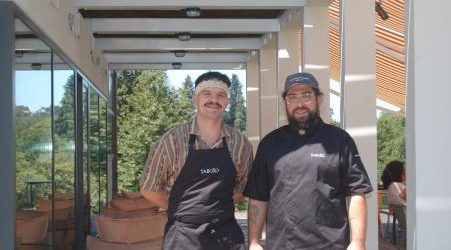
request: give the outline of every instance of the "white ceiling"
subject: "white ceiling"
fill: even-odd
[[[260,0],[229,0],[217,1],[213,0],[193,1],[185,0],[167,1],[159,0],[155,1],[133,0],[76,0],[76,9],[89,12],[104,13],[112,10],[133,13],[133,11],[183,10],[188,7],[198,7],[202,10],[200,18],[177,17],[159,18],[148,17],[142,18],[129,18],[103,17],[86,18],[94,37],[94,45],[96,49],[104,52],[111,68],[116,68],[137,66],[142,67],[171,68],[171,62],[181,62],[183,65],[182,69],[193,69],[206,66],[210,68],[215,65],[219,67],[233,69],[239,67],[244,68],[250,52],[260,49],[265,41],[265,35],[280,31],[280,29],[292,15],[306,4],[308,0],[282,0],[278,1]],[[276,18],[251,18],[247,17],[229,18],[202,18],[202,11],[209,10],[223,10],[229,14],[233,15],[233,10],[257,11],[262,10],[283,10],[283,14]],[[176,38],[175,34],[181,32],[191,32],[194,37],[189,41],[180,41]],[[178,58],[173,55],[173,50],[186,50],[186,56]]]

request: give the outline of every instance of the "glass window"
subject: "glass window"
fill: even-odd
[[[87,221],[87,225],[90,225],[90,206],[89,183],[89,143],[88,145],[89,139],[89,109],[89,83],[83,79],[82,97],[83,99],[82,103],[83,107],[83,120],[82,124],[83,128],[83,194],[85,195],[85,199],[83,199],[85,203],[84,205],[85,209],[85,216],[84,221]],[[89,226],[84,228],[84,235],[89,235]]]
[[[75,96],[75,72],[54,53],[54,115],[55,133],[54,137],[55,167],[54,177],[55,181],[55,207],[56,211],[55,222],[55,249],[71,249],[75,242],[75,151],[75,104],[74,100]]]
[[[20,30],[16,30],[16,70],[15,74],[16,84],[16,197],[17,210],[16,215],[16,234],[19,239],[21,235],[40,234],[46,236],[35,240],[34,244],[41,244],[51,246],[53,241],[52,220],[52,181],[53,169],[52,156],[53,152],[52,137],[52,123],[51,90],[52,86],[51,69],[51,50],[26,27],[19,19],[16,26]],[[43,229],[46,233],[42,234]]]
[[[91,206],[91,210],[93,214],[97,214],[100,212],[99,185],[98,186],[99,178],[98,172],[99,170],[99,107],[99,100],[98,95],[94,89],[90,87],[89,100],[89,122],[88,120],[89,128],[89,137],[88,141],[89,145],[89,175]]]
[[[112,199],[113,193],[113,150],[112,146],[113,140],[113,125],[112,127],[114,112],[109,109],[108,108],[107,115],[107,122],[106,143],[106,148],[107,156],[106,154],[107,162],[107,184],[108,190],[107,199],[107,203]]]
[[[17,243],[20,244],[21,235],[44,235],[31,245],[28,241],[26,245],[34,249],[34,245],[40,249],[75,249],[76,199],[76,168],[75,161],[77,153],[82,154],[83,162],[83,187],[85,212],[83,216],[85,235],[95,232],[90,215],[100,214],[103,208],[107,205],[111,180],[111,153],[111,115],[108,111],[108,102],[91,84],[80,76],[57,55],[28,29],[25,24],[17,20],[16,25],[16,63],[15,67],[16,89],[16,200],[17,207],[16,226]],[[82,121],[76,121],[75,110],[75,87],[76,79],[82,79],[83,116]],[[83,152],[76,152],[75,146],[76,126],[83,126]]]
[[[109,156],[111,150],[111,139],[109,139],[109,123],[107,113],[108,103],[104,97],[100,95],[98,91],[85,79],[83,79],[83,132],[84,144],[83,148],[84,154],[83,160],[84,178],[84,192],[87,193],[87,219],[89,219],[87,234],[95,235],[96,232],[93,218],[97,215],[101,213],[103,208],[107,206],[108,200],[108,193],[111,193],[108,183],[111,182],[108,169],[109,159],[113,157]]]
[[[89,153],[89,176],[91,205],[91,210],[93,214],[100,214],[102,210],[107,204],[107,195],[108,191],[107,180],[107,145],[106,147],[107,139],[107,102],[95,89],[91,87],[89,95]]]
[[[99,97],[99,167],[98,171],[99,181],[99,204],[100,208],[104,208],[107,204],[108,196],[107,172],[108,166],[108,158],[107,135],[108,131],[107,112],[107,101],[103,98]]]

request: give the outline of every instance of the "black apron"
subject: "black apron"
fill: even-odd
[[[188,155],[185,163],[173,186],[169,196],[168,219],[165,229],[165,234],[163,250],[175,250],[179,249],[190,250],[214,250],[219,249],[244,250],[244,237],[240,227],[235,219],[234,214],[233,192],[236,182],[236,171],[226,143],[225,137],[223,137],[223,148],[194,150],[196,135],[190,135]]]

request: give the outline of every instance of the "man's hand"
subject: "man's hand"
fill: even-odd
[[[249,246],[249,250],[263,250],[263,247],[258,243],[251,243]]]
[[[234,192],[233,197],[234,204],[235,203],[237,203],[241,201],[244,197],[242,193],[238,192]]]
[[[168,196],[166,192],[152,192],[142,189],[141,188],[141,193],[144,198],[153,203],[159,207],[164,209],[168,209]]]
[[[347,248],[347,250],[365,250],[365,244],[362,242],[351,242],[351,243]]]

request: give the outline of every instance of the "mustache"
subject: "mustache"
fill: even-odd
[[[223,108],[223,107],[220,103],[216,102],[207,102],[209,103],[205,103],[204,106],[213,105],[215,105],[219,107],[219,108]]]
[[[297,111],[304,111],[311,112],[311,110],[307,108],[303,107],[299,107],[301,108],[295,108],[293,111],[293,113]]]

